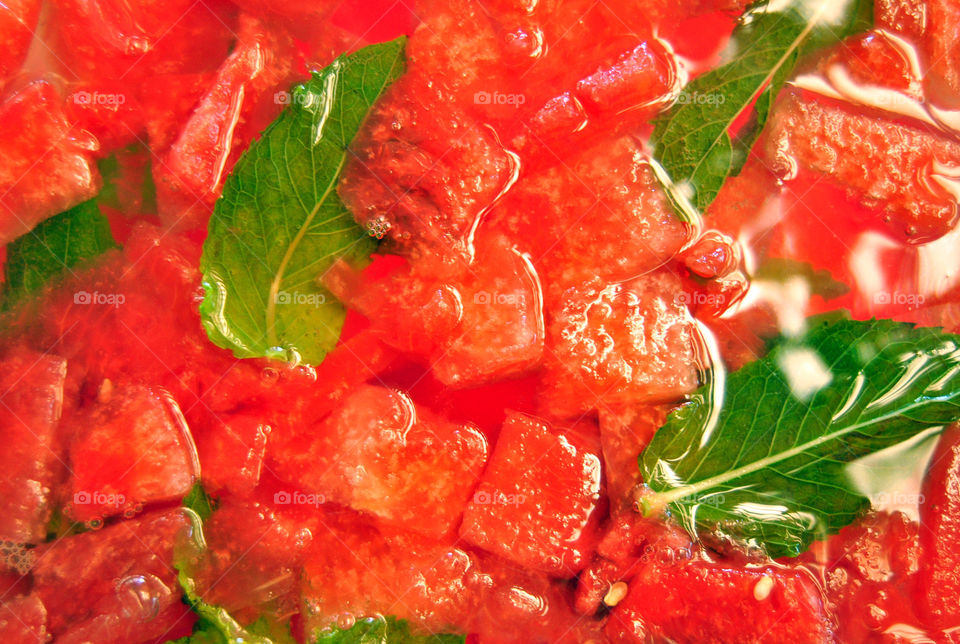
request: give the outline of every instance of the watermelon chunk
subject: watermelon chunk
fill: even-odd
[[[557,418],[573,417],[602,406],[674,401],[694,389],[698,382],[694,347],[695,329],[682,298],[679,278],[668,272],[653,272],[626,283],[608,284],[596,280],[580,288],[571,288],[564,295],[561,308],[553,312],[553,318],[549,325],[543,389],[540,405],[544,413]]]
[[[921,519],[924,529],[920,533],[921,543],[923,548],[919,578],[919,607],[930,624],[939,630],[955,629],[960,626],[960,553],[957,549],[957,544],[960,539],[960,427],[954,425],[941,438],[925,479],[921,509]]]
[[[328,499],[374,515],[385,521],[436,537],[450,534],[455,528],[487,458],[487,445],[484,436],[472,425],[450,423],[415,405],[406,394],[379,386],[363,385],[351,394],[320,428],[309,430],[307,444],[287,454],[276,454],[282,476],[322,495]]]
[[[902,123],[869,114],[853,111],[840,102],[805,97],[794,90],[781,95],[774,110],[766,147],[766,155],[784,176],[795,174],[797,164],[828,176],[857,196],[863,204],[875,208],[878,215],[877,225],[884,224],[900,238],[912,243],[921,243],[938,238],[953,228],[959,216],[955,171],[960,165],[960,144],[932,132],[918,124]]]
[[[41,600],[36,595],[19,597],[0,603],[0,639],[5,642],[42,644],[50,638],[46,628],[47,618],[47,611]]]
[[[628,593],[612,613],[606,627],[607,636],[614,642],[643,642],[658,640],[696,644],[752,644],[759,641],[821,644],[832,639],[830,624],[822,606],[818,588],[811,577],[803,573],[772,567],[747,569],[738,566],[692,561],[674,566],[649,565],[630,581]]]
[[[37,26],[41,5],[40,0],[9,0],[0,7],[0,49],[5,53],[0,63],[0,92],[4,89],[9,80],[17,74],[25,60]]]
[[[568,287],[580,285],[595,277],[613,282],[643,274],[663,264],[679,251],[688,238],[686,227],[676,218],[650,168],[648,160],[637,142],[631,136],[593,146],[565,164],[522,178],[491,215],[491,224],[505,230],[523,250],[530,254],[545,283],[545,289],[551,302]]]
[[[302,578],[304,629],[308,638],[318,631],[376,613],[409,620],[413,630],[420,633],[458,632],[477,605],[477,577],[479,573],[475,556],[460,548],[411,533],[366,525],[355,517],[346,517],[343,522],[329,523],[318,533],[305,561]]]
[[[604,471],[608,493],[613,504],[632,505],[631,491],[641,482],[638,460],[640,454],[653,437],[655,433],[665,422],[670,408],[666,406],[648,405],[637,405],[615,410],[604,407],[599,410],[600,432],[602,448]]]
[[[65,103],[65,112],[69,121],[94,136],[99,144],[98,156],[104,157],[116,150],[138,142],[144,130],[142,110],[134,90],[128,83],[106,81],[71,84]]]
[[[464,513],[460,536],[467,542],[528,568],[555,574],[573,574],[587,563],[595,533],[601,474],[600,459],[595,451],[578,446],[575,438],[553,430],[547,423],[534,417],[516,413],[509,416],[503,426],[489,465]]]
[[[84,80],[114,80],[141,81],[158,74],[208,71],[214,69],[226,56],[233,40],[231,10],[228,4],[219,1],[196,3],[186,0],[159,1],[155,0],[63,0],[55,3],[51,17],[54,29],[53,49],[69,76],[77,75]]]
[[[42,354],[20,347],[8,353],[0,363],[0,425],[5,447],[0,453],[0,464],[5,474],[0,481],[0,540],[16,543],[40,543],[46,536],[46,527],[51,515],[50,497],[52,489],[62,476],[64,458],[57,440],[57,428],[62,412],[66,374],[66,361],[51,354]]]
[[[208,426],[193,429],[205,488],[212,493],[225,490],[237,495],[248,496],[259,483],[269,436],[272,430],[271,426],[265,423],[260,415],[241,412],[214,417]]]
[[[112,616],[120,641],[140,641],[164,635],[172,624],[160,618],[169,615],[169,608],[180,604],[181,593],[172,564],[174,545],[190,524],[181,509],[148,514],[133,520],[123,521],[102,530],[63,538],[40,547],[34,573],[34,593],[48,610],[48,628],[54,636],[66,635],[74,628],[84,628],[87,622],[107,615]],[[133,633],[140,639],[124,640],[123,636]],[[118,639],[104,638],[95,641],[112,642]]]
[[[920,526],[901,512],[871,512],[825,541],[816,543],[801,558],[817,577],[824,580],[826,605],[836,617],[838,640],[843,641],[868,641],[881,632],[894,633],[900,626],[922,624],[915,611],[916,606],[923,603],[923,594],[916,583],[918,570],[921,565]],[[943,590],[939,589],[930,595],[940,597]]]
[[[225,178],[243,151],[283,108],[285,102],[278,99],[278,91],[286,91],[298,75],[294,43],[288,34],[243,13],[239,18],[237,46],[221,66],[212,85],[200,100],[180,134],[160,163],[155,166],[159,213],[163,221],[169,226],[187,230],[204,225],[215,201],[219,197]]]
[[[71,126],[64,112],[62,98],[47,81],[34,81],[7,97],[0,106],[0,155],[4,160],[0,180],[0,243],[6,243],[31,229],[41,221],[95,196],[100,189],[100,177],[91,158],[97,145],[94,139]]]
[[[215,72],[202,72],[190,74],[166,74],[158,76],[143,84],[140,89],[139,98],[142,108],[149,145],[152,152],[159,157],[165,153],[175,141],[201,99],[214,83],[217,76]]]
[[[140,386],[129,385],[116,387],[91,409],[74,420],[74,438],[70,450],[69,499],[65,509],[77,521],[93,522],[120,513],[132,514],[145,504],[176,499],[185,495],[199,476],[199,465],[193,440],[177,404],[166,392]]]

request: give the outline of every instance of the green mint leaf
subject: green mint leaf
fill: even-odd
[[[4,309],[9,309],[41,289],[49,282],[70,272],[82,262],[95,257],[110,249],[118,247],[111,233],[109,223],[100,211],[95,200],[90,200],[46,220],[7,246],[3,303]]]
[[[798,277],[809,283],[811,295],[820,295],[824,300],[830,300],[847,294],[851,289],[845,284],[835,279],[829,271],[824,269],[817,270],[808,262],[786,258],[774,258],[764,260],[751,277],[754,280],[780,283],[784,283],[791,279]]]
[[[200,308],[203,325],[214,344],[232,350],[237,357],[271,357],[317,365],[337,342],[345,311],[316,280],[338,257],[364,261],[375,246],[372,238],[357,225],[335,191],[348,154],[348,147],[375,101],[404,70],[404,38],[368,47],[337,59],[309,81],[294,88],[291,104],[237,162],[214,209],[201,261],[205,296]]]
[[[343,630],[337,629],[326,631],[317,635],[314,644],[464,644],[465,636],[449,634],[421,635],[412,635],[406,621],[390,617],[381,617],[377,616],[359,620],[351,628]]]
[[[813,319],[803,337],[778,340],[767,356],[729,375],[720,385],[695,392],[690,402],[674,411],[638,460],[647,489],[640,500],[646,514],[665,509],[693,535],[706,535],[765,550],[771,558],[799,555],[815,540],[836,532],[869,507],[869,500],[849,473],[857,461],[960,418],[960,336],[887,320],[862,321]]]
[[[210,497],[200,482],[197,482],[182,500],[182,505],[187,508],[194,511],[204,523],[212,515],[215,509],[216,503],[214,499]]]
[[[748,10],[731,38],[726,63],[697,77],[684,88],[674,106],[657,120],[653,136],[654,155],[675,185],[680,186],[692,205],[702,213],[713,200],[727,177],[738,173],[746,159],[746,154],[764,126],[777,93],[792,74],[798,60],[814,50],[837,42],[871,26],[872,0],[790,0],[776,3],[776,11],[765,3]],[[739,117],[752,109],[750,123],[744,132],[731,133]]]

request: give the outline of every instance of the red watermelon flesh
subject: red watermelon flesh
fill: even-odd
[[[561,307],[554,310],[548,329],[543,391],[540,403],[542,412],[554,418],[569,418],[604,406],[675,401],[696,388],[698,379],[695,357],[695,328],[682,298],[679,278],[667,271],[658,271],[622,284],[605,284],[597,279],[581,287],[571,288],[564,294]]]
[[[39,222],[95,196],[100,189],[100,178],[92,158],[97,148],[96,141],[70,123],[64,112],[62,98],[50,83],[35,80],[6,98],[0,106],[0,155],[4,160],[0,180],[0,243],[6,243],[30,230]]]
[[[42,644],[48,640],[49,634],[46,627],[47,619],[47,611],[41,600],[36,595],[9,599],[0,604],[0,641],[22,644]]]
[[[195,445],[177,403],[163,390],[132,385],[118,385],[101,389],[101,399],[89,411],[77,415],[74,421],[73,442],[70,448],[70,465],[69,496],[65,509],[74,520],[90,522],[121,513],[132,515],[146,504],[173,500],[185,496],[200,475]]]
[[[923,549],[919,575],[920,585],[918,592],[920,608],[926,618],[938,629],[956,629],[960,624],[960,554],[957,549],[957,543],[960,538],[960,427],[954,426],[945,432],[941,438],[927,474],[921,511],[921,526],[920,536]]]
[[[280,475],[330,500],[376,516],[384,521],[435,537],[447,535],[453,532],[486,461],[487,445],[485,437],[472,425],[451,423],[415,406],[408,396],[398,391],[378,386],[365,385],[356,389],[319,428],[310,428],[300,449],[276,455]]]
[[[0,90],[4,89],[9,80],[17,74],[25,60],[36,29],[41,7],[41,0],[7,0],[0,8],[0,51],[5,52],[0,63]]]
[[[181,593],[172,564],[174,546],[188,529],[189,523],[183,510],[168,510],[117,523],[101,530],[62,538],[38,548],[37,564],[34,569],[34,592],[48,610],[48,629],[56,636],[68,633],[74,627],[105,613],[99,611],[107,610],[118,618],[115,624],[118,629],[131,629],[131,623],[140,629],[137,635],[145,639],[162,635],[171,625],[159,617],[169,615],[167,609],[180,603]]]
[[[0,452],[0,464],[5,474],[0,481],[0,540],[16,543],[41,543],[46,536],[46,528],[51,515],[51,489],[60,481],[66,459],[57,440],[57,429],[63,408],[67,361],[52,354],[42,354],[19,346],[7,354],[0,363],[0,424],[4,439],[4,448]]]
[[[489,464],[465,512],[459,535],[467,542],[525,567],[558,575],[575,573],[587,563],[595,534],[601,485],[601,467],[598,453],[577,444],[575,436],[556,431],[543,421],[523,414],[513,414],[508,417],[502,429]]]

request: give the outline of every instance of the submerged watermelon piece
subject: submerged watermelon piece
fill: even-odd
[[[260,480],[268,441],[272,427],[264,421],[261,415],[239,412],[212,417],[206,427],[193,427],[192,433],[195,438],[205,488],[212,493],[225,490],[238,495],[245,496],[253,492]]]
[[[63,110],[63,99],[47,81],[34,81],[7,97],[0,106],[0,156],[5,160],[0,173],[0,243],[6,243],[31,229],[39,222],[95,196],[100,189],[100,178],[93,161],[93,153],[97,147],[96,141],[70,124]]]
[[[71,517],[79,521],[90,522],[121,513],[132,515],[145,504],[172,500],[185,496],[199,476],[199,465],[193,440],[177,404],[166,392],[146,387],[122,385],[115,388],[111,385],[101,389],[101,399],[89,412],[81,414],[74,420],[73,442],[70,448],[70,463],[69,498],[65,507]]]
[[[226,3],[216,0],[196,3],[189,0],[62,0],[54,4],[51,18],[54,28],[54,51],[69,75],[78,75],[85,80],[115,80],[138,81],[160,74],[207,71],[215,68],[226,56],[233,40],[231,9]]]
[[[921,518],[923,529],[919,532],[923,549],[920,568],[918,593],[920,610],[933,626],[940,630],[955,632],[960,625],[960,553],[956,547],[960,539],[960,427],[954,426],[944,433],[940,440],[925,480],[921,510]]]
[[[631,505],[633,501],[630,493],[641,480],[638,464],[639,455],[652,439],[655,433],[665,422],[670,409],[668,406],[646,405],[635,405],[616,410],[604,407],[599,410],[600,431],[605,479],[608,493],[613,504]]]
[[[843,642],[869,641],[880,633],[895,633],[907,625],[929,624],[918,619],[916,609],[924,593],[917,585],[917,572],[921,565],[920,526],[901,512],[871,512],[823,542],[816,543],[800,558],[817,577],[824,580],[826,605],[835,616],[838,639]],[[939,589],[930,596],[937,596],[944,591]]]
[[[601,486],[601,468],[598,453],[582,446],[572,434],[559,432],[535,417],[514,413],[504,423],[489,465],[465,511],[459,536],[467,542],[528,568],[555,574],[573,574],[586,564],[594,540]]]
[[[9,599],[0,604],[0,641],[27,644],[42,644],[48,640],[50,636],[46,628],[47,616],[47,611],[41,600],[36,595]]]
[[[960,143],[934,133],[919,124],[899,122],[853,110],[849,105],[823,98],[813,98],[790,90],[781,95],[774,110],[766,148],[767,155],[783,175],[795,175],[796,164],[827,176],[856,195],[863,204],[877,210],[879,221],[874,222],[878,227],[884,225],[900,238],[911,243],[922,243],[938,238],[952,229],[960,215],[958,208],[956,171],[960,164]]]
[[[821,644],[832,639],[830,624],[822,606],[819,591],[812,577],[799,572],[770,567],[748,569],[738,566],[693,561],[672,566],[649,565],[630,581],[628,593],[612,613],[605,629],[611,641],[640,643],[659,640],[696,644],[753,644],[760,641]]]
[[[508,232],[520,248],[529,253],[544,281],[548,300],[552,302],[567,288],[598,278],[612,282],[627,279],[659,267],[676,254],[687,240],[688,231],[675,215],[660,187],[639,144],[630,136],[592,147],[564,164],[521,179],[491,215],[491,224]]]
[[[126,82],[84,82],[71,85],[65,103],[65,112],[69,121],[94,136],[99,143],[98,156],[104,157],[117,150],[138,142],[142,137],[144,130],[142,109],[133,86]]]
[[[96,622],[103,623],[107,632],[99,631],[98,642],[118,642],[141,641],[164,635],[171,627],[171,607],[180,608],[181,593],[172,564],[174,543],[188,531],[189,523],[184,512],[177,509],[149,514],[133,520],[123,521],[102,530],[63,538],[40,547],[34,572],[34,593],[48,610],[48,630],[55,636],[69,638],[72,631],[86,629]]]
[[[486,462],[487,444],[483,435],[473,425],[450,423],[415,405],[405,393],[379,386],[363,385],[351,394],[320,428],[310,428],[306,434],[308,443],[286,454],[276,454],[282,476],[330,500],[376,516],[385,521],[436,537],[447,535],[455,530],[466,503]]]
[[[355,619],[378,614],[409,620],[412,630],[419,633],[457,632],[477,606],[477,562],[475,556],[458,547],[410,533],[366,524],[355,516],[348,516],[340,523],[329,522],[317,534],[314,543],[306,557],[302,577],[304,629],[307,636],[340,623],[350,624]]]
[[[57,440],[57,428],[62,412],[66,374],[66,361],[51,354],[42,354],[20,347],[9,352],[0,363],[0,422],[4,446],[0,453],[0,467],[4,473],[0,481],[0,540],[15,543],[40,543],[45,539],[51,512],[51,490],[60,480],[64,467],[64,458]]]
[[[155,170],[160,216],[168,226],[186,230],[204,225],[222,189],[224,180],[243,151],[287,104],[280,97],[298,76],[296,47],[288,34],[243,13],[238,21],[238,41],[236,47],[220,67],[211,86],[200,100],[179,135]]]
[[[0,6],[0,51],[5,52],[0,62],[0,92],[4,89],[9,80],[17,74],[25,60],[36,29],[41,7],[41,0],[8,0]]]
[[[541,408],[545,414],[557,418],[575,417],[592,409],[628,404],[676,401],[698,385],[695,356],[695,329],[684,302],[679,277],[661,270],[627,282],[607,285],[597,279],[582,287],[569,289],[564,295],[561,308],[553,312],[553,319],[549,326]]]

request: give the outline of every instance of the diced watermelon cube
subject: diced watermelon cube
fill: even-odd
[[[917,42],[921,39],[927,21],[925,9],[925,3],[921,0],[877,0],[874,4],[874,21],[877,27],[903,34]]]
[[[227,54],[233,39],[231,6],[219,0],[195,3],[190,0],[135,0],[60,0],[52,6],[53,49],[68,76],[78,75],[85,80],[108,80],[147,81],[156,74],[208,71],[215,68]]]
[[[318,631],[374,614],[392,615],[409,621],[413,630],[420,633],[457,632],[477,607],[477,564],[475,556],[457,547],[410,533],[366,525],[354,516],[338,523],[330,522],[316,534],[314,543],[306,557],[302,576],[303,616],[307,638]]]
[[[522,250],[529,252],[544,281],[549,303],[566,289],[597,278],[612,282],[627,279],[659,267],[676,254],[687,240],[688,232],[671,209],[650,168],[649,161],[636,141],[631,136],[593,146],[564,165],[522,178],[491,215],[491,223],[508,232]]]
[[[919,578],[920,586],[918,590],[919,606],[926,619],[937,629],[954,629],[960,625],[960,552],[957,547],[960,536],[960,426],[953,426],[942,435],[925,480],[921,510],[921,519],[924,529],[920,533],[921,543],[923,547]]]
[[[474,386],[521,374],[538,364],[542,354],[545,334],[541,288],[537,274],[528,258],[509,246],[507,240],[497,237],[480,250],[475,264],[458,287],[462,308],[460,323],[453,331],[450,339],[430,360],[437,379],[451,387]]]
[[[599,410],[600,430],[604,470],[608,494],[613,504],[628,506],[632,505],[631,491],[641,482],[638,460],[640,454],[666,420],[669,407],[652,405],[636,405],[615,410],[604,407]]]
[[[134,87],[126,83],[105,81],[107,82],[88,82],[71,85],[65,103],[65,112],[68,120],[94,136],[99,143],[99,156],[106,156],[114,151],[137,142],[141,138],[144,128],[143,116]]]
[[[487,459],[487,443],[483,435],[472,425],[451,423],[415,406],[406,394],[379,386],[363,385],[350,395],[319,429],[309,428],[309,442],[299,450],[274,456],[280,463],[281,476],[340,503],[419,532],[438,537],[453,532]]]
[[[34,81],[8,97],[0,105],[0,156],[5,160],[0,175],[0,243],[6,243],[31,229],[39,222],[95,196],[100,188],[100,178],[92,159],[97,143],[90,136],[71,126],[64,112],[62,99],[52,85],[45,81]]]
[[[249,144],[286,105],[278,93],[286,91],[299,74],[294,43],[286,32],[243,14],[239,18],[237,46],[221,66],[212,85],[200,100],[179,136],[155,168],[159,213],[166,225],[186,230],[204,225],[226,177],[239,157]]]
[[[55,637],[102,615],[112,615],[117,629],[138,628],[137,636],[143,640],[163,635],[172,625],[158,618],[169,614],[168,608],[180,604],[181,592],[172,563],[174,546],[189,528],[189,522],[183,510],[175,509],[146,515],[133,520],[123,521],[101,530],[63,538],[40,547],[34,573],[34,592],[48,610],[48,628]]]
[[[924,36],[921,43],[929,68],[926,79],[928,92],[933,100],[954,109],[960,106],[960,45],[956,36],[960,27],[960,8],[954,0],[926,0],[919,9],[924,12]]]
[[[70,451],[69,497],[65,510],[77,521],[98,521],[118,513],[133,513],[144,504],[178,499],[186,494],[200,474],[196,451],[192,438],[176,402],[164,391],[136,385],[123,385],[115,388],[90,410],[74,419],[75,432]]]
[[[41,0],[9,0],[0,5],[0,51],[5,52],[0,62],[0,92],[4,89],[8,81],[17,74],[25,60],[36,29],[41,7]]]
[[[556,418],[573,417],[602,406],[674,401],[693,390],[698,384],[695,344],[695,328],[682,298],[679,277],[661,270],[625,283],[605,284],[597,280],[578,288],[570,288],[564,295],[561,308],[555,310],[548,330],[543,393],[540,403],[543,413]]]
[[[528,568],[555,574],[574,573],[587,563],[594,536],[601,482],[600,455],[578,445],[566,434],[555,431],[542,420],[522,414],[511,414],[502,429],[488,467],[466,509],[460,534],[465,541]]]
[[[21,644],[43,644],[48,641],[49,637],[47,630],[47,611],[41,600],[35,595],[10,599],[0,602],[0,641]]]
[[[919,124],[900,122],[852,110],[849,105],[823,98],[812,98],[791,90],[782,94],[774,110],[765,154],[784,176],[795,175],[797,164],[827,176],[858,196],[862,204],[875,208],[878,215],[875,226],[885,225],[901,238],[911,243],[921,243],[938,238],[953,228],[959,215],[955,170],[960,164],[960,143],[934,133]]]
[[[51,514],[50,491],[61,478],[65,459],[57,440],[57,428],[62,412],[67,361],[51,354],[40,354],[19,346],[7,354],[0,363],[0,431],[4,446],[0,453],[0,466],[5,474],[0,480],[0,540],[16,543],[41,543],[44,539]]]
[[[695,561],[673,566],[649,565],[630,581],[628,593],[612,613],[606,627],[607,636],[614,642],[666,641],[702,644],[753,644],[758,641],[821,644],[832,639],[830,624],[822,606],[819,591],[812,577],[803,573],[777,568],[749,568]]]
[[[139,96],[151,151],[158,157],[165,153],[176,140],[200,100],[213,85],[217,77],[216,71],[188,74],[168,74],[156,76],[141,86]]]
[[[214,493],[225,490],[231,493],[244,496],[249,495],[259,483],[269,436],[273,428],[259,415],[242,412],[215,416],[207,427],[193,428],[203,480],[207,490]]]

